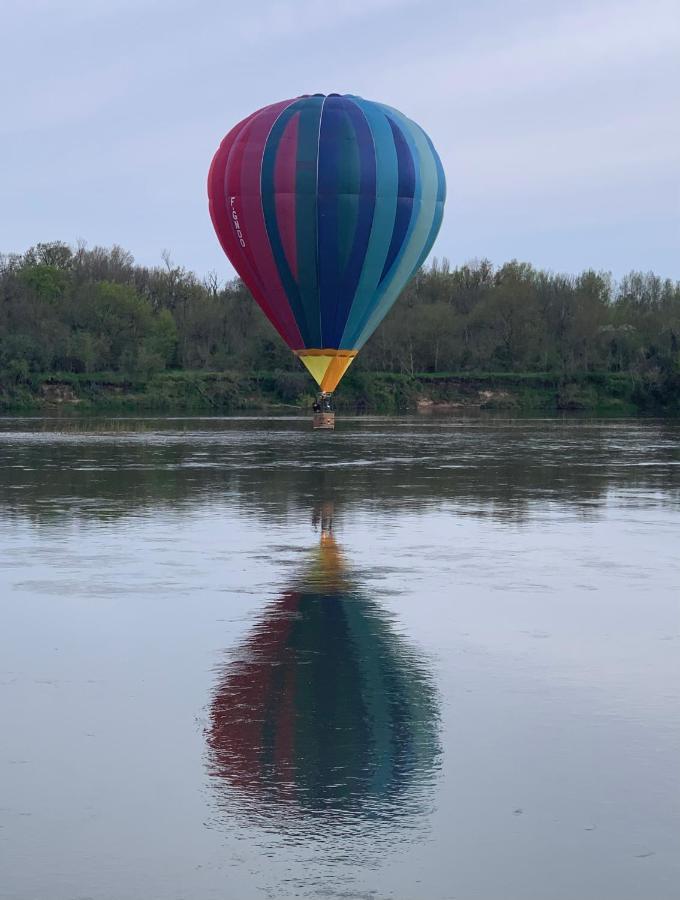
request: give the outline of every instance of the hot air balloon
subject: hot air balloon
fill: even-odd
[[[441,161],[424,129],[395,109],[354,95],[314,94],[281,101],[260,109],[240,122],[226,135],[212,161],[208,179],[210,213],[219,241],[233,266],[284,341],[301,360],[319,385],[323,409],[353,360],[428,255],[441,225],[446,189]]]

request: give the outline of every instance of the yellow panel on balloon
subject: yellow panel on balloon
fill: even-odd
[[[301,360],[319,385],[321,384],[330,364],[335,358],[331,356],[324,356],[323,355],[299,355]]]
[[[355,356],[335,356],[332,360],[325,374],[320,386],[322,391],[329,392],[333,392],[349,367]]]
[[[356,355],[356,351],[338,350],[310,350],[297,352],[299,357],[324,392],[333,392]]]

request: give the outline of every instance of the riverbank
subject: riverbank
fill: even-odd
[[[627,414],[646,413],[680,415],[680,375],[633,376],[621,373],[583,373],[568,375],[541,373],[430,373],[414,375],[359,372],[349,372],[335,398],[339,411],[384,413],[419,412],[424,414],[452,412],[457,410],[492,409],[525,412],[589,411],[594,413]],[[0,375],[0,412],[37,412],[58,409],[87,412],[125,412],[158,411],[226,413],[249,410],[308,410],[315,396],[308,376],[305,372],[244,373],[193,371],[168,371],[147,376],[116,373],[57,373],[33,376],[17,381]]]

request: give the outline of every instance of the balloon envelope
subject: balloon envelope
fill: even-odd
[[[230,261],[282,338],[297,354],[323,389],[332,392],[357,353],[392,306],[406,283],[424,262],[437,235],[442,219],[446,188],[441,161],[424,130],[395,109],[353,95],[315,94],[281,101],[254,112],[228,132],[213,160],[208,179],[210,213],[218,238]]]

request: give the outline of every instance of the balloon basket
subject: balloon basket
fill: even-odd
[[[335,412],[320,412],[313,415],[313,429],[333,430],[335,426]]]

